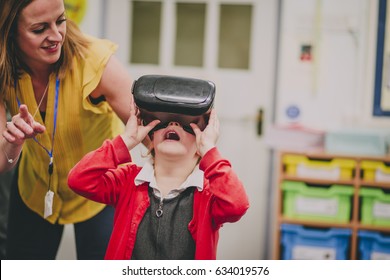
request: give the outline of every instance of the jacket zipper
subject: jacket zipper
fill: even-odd
[[[159,219],[163,214],[163,208],[162,210],[163,204],[163,198],[161,198],[160,201],[158,208],[156,211],[156,215]]]

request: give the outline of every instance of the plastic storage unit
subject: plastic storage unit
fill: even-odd
[[[361,162],[361,168],[363,172],[363,179],[366,181],[381,182],[386,183],[390,183],[390,166],[387,166],[384,162],[376,161],[370,161],[366,160]]]
[[[349,223],[351,212],[351,199],[353,196],[354,191],[353,186],[333,185],[329,187],[322,187],[314,186],[298,181],[283,181],[281,187],[284,193],[283,196],[283,215],[286,217],[307,220],[323,221],[345,223]]]
[[[359,247],[360,259],[367,260],[390,260],[390,235],[385,235],[378,232],[362,230],[358,232],[359,242]]]
[[[390,214],[390,183],[388,178],[390,174],[390,154],[380,157],[374,156],[335,154],[329,154],[320,152],[279,151],[277,164],[278,176],[276,185],[275,204],[276,219],[275,224],[275,231],[273,235],[273,259],[289,258],[281,251],[291,245],[281,246],[283,236],[281,225],[286,224],[302,226],[306,229],[338,229],[342,230],[346,229],[352,232],[349,241],[348,259],[360,259],[358,231],[365,231],[379,232],[385,236],[390,234],[390,224],[388,223]],[[344,190],[341,186],[353,188],[352,196],[349,190]]]
[[[359,193],[362,199],[361,212],[361,224],[370,225],[375,225],[387,227],[390,227],[390,189],[387,194],[383,189],[377,188],[361,188]]]
[[[299,260],[297,259],[306,260],[310,259],[313,260],[343,260],[348,259],[348,254],[350,246],[350,239],[352,231],[348,229],[333,228],[327,229],[307,228],[301,225],[283,224],[281,225],[282,239],[281,237],[282,252],[282,259],[287,260]]]
[[[310,158],[303,155],[298,155],[288,154],[283,156],[282,160],[284,165],[286,166],[286,175],[301,177],[306,178],[326,179],[341,180],[348,180],[352,179],[353,175],[353,171],[356,166],[356,162],[354,160],[341,158],[335,158],[327,161],[323,160],[310,159]]]

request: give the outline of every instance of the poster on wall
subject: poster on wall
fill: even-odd
[[[389,34],[390,28],[390,5],[387,5],[387,0],[379,0],[378,23],[378,30],[376,67],[375,86],[374,101],[373,116],[390,116],[390,38]],[[386,30],[388,34],[386,37]]]
[[[66,0],[64,1],[67,17],[74,21],[78,24],[80,24],[85,16],[87,4],[87,0]]]

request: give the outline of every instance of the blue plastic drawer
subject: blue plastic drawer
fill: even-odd
[[[300,225],[282,224],[281,229],[282,259],[287,260],[307,259],[330,260],[343,260],[349,258],[348,254],[350,246],[350,239],[352,232],[350,229],[346,229],[332,228],[328,229],[308,228]]]
[[[379,232],[369,231],[362,231],[364,230],[358,232],[359,243],[359,247],[360,259],[367,260],[390,260],[390,235],[384,235]]]

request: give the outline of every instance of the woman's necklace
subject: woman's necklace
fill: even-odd
[[[36,110],[34,114],[33,113],[33,118],[35,118],[35,116],[37,113],[40,107],[47,92],[50,80],[49,80],[44,91],[42,96],[40,100]]]

